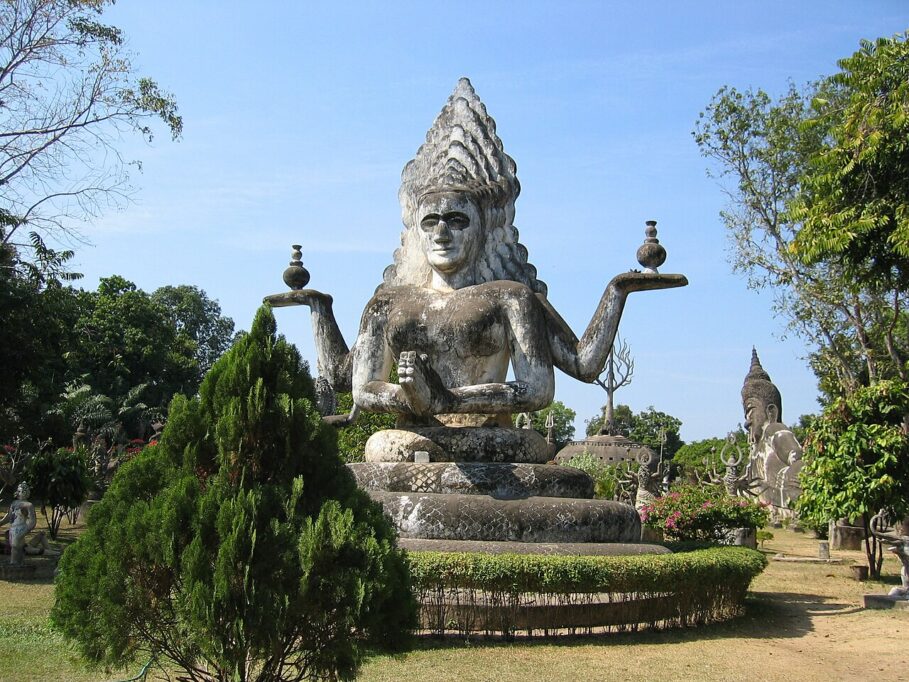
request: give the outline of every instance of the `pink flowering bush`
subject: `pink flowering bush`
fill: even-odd
[[[640,511],[642,522],[649,527],[662,530],[667,540],[723,542],[731,530],[738,528],[759,528],[765,525],[769,518],[769,512],[761,505],[741,498],[729,496],[724,490],[711,486],[682,486],[644,506]]]

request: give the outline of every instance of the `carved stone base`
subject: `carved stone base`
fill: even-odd
[[[348,465],[354,474],[360,487],[369,490],[409,493],[431,493],[487,495],[500,499],[519,499],[535,496],[569,498],[593,498],[593,481],[589,475],[575,468],[551,465],[467,462],[460,463],[442,462],[417,463],[403,462],[366,462]]]
[[[491,497],[474,495],[454,495],[427,493],[406,494],[373,491],[369,494],[381,503],[402,537],[409,538],[557,543],[568,542],[639,542],[641,535],[640,518],[632,506],[615,502],[600,500],[535,497],[519,500],[498,500]]]
[[[541,435],[534,430],[497,427],[437,427],[415,427],[407,429],[390,429],[377,432],[368,439],[365,448],[365,458],[367,462],[414,462],[414,452],[427,452],[431,462],[485,462],[544,463],[551,458],[550,446]]]

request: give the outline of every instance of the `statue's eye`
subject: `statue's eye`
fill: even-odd
[[[434,229],[438,224],[440,216],[432,214],[424,217],[421,222],[421,228],[426,231],[430,231]]]
[[[454,212],[444,216],[445,221],[451,229],[459,230],[468,227],[470,223],[468,215],[458,212]]]

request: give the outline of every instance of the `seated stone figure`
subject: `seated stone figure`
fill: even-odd
[[[745,417],[745,428],[748,432],[751,449],[750,476],[760,481],[758,495],[762,501],[771,505],[774,518],[791,515],[793,506],[801,491],[798,479],[802,464],[802,449],[794,435],[782,421],[781,394],[761,365],[757,352],[753,348],[750,371],[747,375],[741,392]]]
[[[400,247],[365,309],[354,348],[350,352],[333,317],[330,296],[309,289],[266,297],[273,306],[303,304],[311,307],[319,370],[336,391],[352,390],[356,409],[397,414],[397,428],[375,434],[365,448],[368,461],[411,461],[415,452],[427,452],[431,461],[545,462],[552,456],[545,440],[531,429],[511,429],[511,413],[541,410],[553,400],[555,367],[582,381],[591,382],[602,372],[629,292],[676,287],[688,284],[684,276],[632,271],[615,277],[607,287],[583,337],[579,340],[551,305],[513,225],[515,202],[520,190],[514,161],[505,153],[492,120],[467,79],[461,80],[426,136],[426,140],[404,170],[399,195],[404,226]],[[398,382],[389,381],[393,364],[397,365]]]

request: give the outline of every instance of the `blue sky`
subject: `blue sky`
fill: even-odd
[[[83,230],[93,246],[79,247],[75,265],[92,289],[100,277],[119,273],[149,291],[168,283],[201,286],[242,329],[248,326],[263,296],[285,290],[281,277],[293,243],[301,243],[312,286],[334,296],[337,319],[352,344],[360,315],[398,243],[401,225],[397,196],[400,174],[461,75],[469,77],[494,119],[506,150],[516,160],[522,188],[514,221],[554,305],[580,336],[609,278],[633,267],[645,220],[655,219],[669,258],[660,271],[685,273],[691,282],[686,289],[634,294],[620,328],[637,361],[634,382],[615,397],[638,411],[651,405],[680,418],[685,441],[725,434],[742,421],[739,393],[754,344],[783,397],[785,422],[817,410],[816,383],[803,358],[806,350],[771,313],[771,293],[750,291],[727,263],[728,244],[718,215],[727,200],[690,136],[696,117],[721,85],[762,87],[773,95],[836,70],[836,60],[852,53],[860,41],[909,29],[909,6],[904,2],[409,2],[310,3],[309,2],[119,2],[104,16],[125,32],[140,73],[150,75],[177,97],[186,127],[182,141],[171,144],[163,130],[152,145],[124,140],[125,156],[143,161],[134,202],[123,210],[109,213]],[[578,412],[578,433],[605,401],[604,391],[558,374],[556,397]],[[278,309],[279,328],[315,364],[308,312]]]

